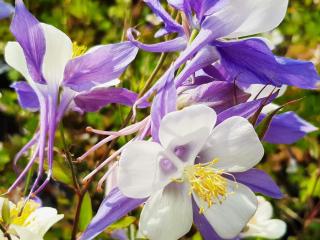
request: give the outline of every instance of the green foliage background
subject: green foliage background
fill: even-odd
[[[273,201],[275,208],[275,216],[287,222],[289,230],[283,239],[320,239],[320,211],[316,207],[320,200],[320,182],[319,131],[311,134],[297,143],[289,146],[265,144],[266,150],[266,155],[260,167],[270,173],[281,187],[286,196],[280,201]],[[143,34],[142,40],[148,42],[153,41],[152,37],[155,30],[146,20],[146,16],[151,12],[141,1],[131,0],[25,0],[26,4],[32,13],[41,21],[54,25],[68,34],[72,40],[89,47],[97,44],[118,42],[125,38],[124,30],[130,26],[137,26]],[[10,20],[1,20],[0,25],[0,151],[0,193],[5,192],[16,177],[11,162],[15,154],[31,137],[37,127],[38,121],[37,113],[30,113],[20,108],[15,93],[8,87],[13,81],[21,80],[21,76],[16,72],[6,67],[3,61],[3,50],[7,41],[14,40],[9,30]],[[299,59],[312,60],[320,68],[320,0],[291,0],[287,15],[285,20],[278,29],[283,36],[284,40],[274,51],[279,54]],[[70,170],[64,158],[61,136],[57,132],[56,141],[56,156],[54,170],[54,177],[56,181],[51,183],[41,195],[45,205],[56,207],[60,213],[65,213],[65,218],[60,222],[46,235],[46,239],[70,239],[76,201],[72,188]],[[64,119],[65,136],[70,147],[70,152],[77,156],[81,154],[98,140],[97,136],[86,133],[84,127],[89,126],[101,129],[118,129],[130,109],[113,105],[103,109],[98,113],[90,113],[82,116],[74,113],[68,114]],[[319,91],[306,91],[290,88],[285,96],[278,101],[282,103],[302,97],[303,101],[284,110],[293,110],[310,122],[319,127],[320,117],[320,102]],[[135,91],[139,91],[157,63],[160,55],[140,52],[137,58],[122,77],[122,85]],[[103,172],[96,177],[84,202],[83,210],[79,228],[83,230],[92,216],[91,208],[96,211],[103,197],[103,192],[96,192],[96,185]],[[96,162],[104,157],[106,147],[103,147],[83,163],[75,165],[80,180],[93,169]],[[126,228],[131,235],[136,229],[139,210],[113,226],[113,229]],[[23,196],[25,186],[21,185],[20,189],[9,197],[14,200]],[[185,239],[201,239],[194,228]],[[98,239],[110,239],[110,228],[100,235]],[[163,69],[167,67],[175,56],[173,54],[168,57]],[[122,138],[118,141],[116,149],[125,143],[126,139]],[[28,158],[26,155],[18,164],[23,167]],[[288,171],[296,162],[297,168],[293,174]]]

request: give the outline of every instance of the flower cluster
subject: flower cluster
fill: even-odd
[[[56,216],[45,226],[46,230],[36,230],[32,219],[36,221],[38,214],[24,215],[24,211],[33,211],[34,206],[28,200],[45,188],[52,176],[55,132],[66,111],[86,112],[98,110],[108,104],[115,103],[132,106],[131,120],[135,121],[137,108],[150,108],[150,115],[116,132],[87,128],[91,132],[107,136],[80,157],[79,161],[103,145],[122,136],[135,134],[134,138],[112,154],[83,180],[88,181],[106,165],[111,166],[99,182],[100,188],[105,181],[112,182],[98,212],[82,236],[83,240],[92,239],[108,226],[125,215],[130,211],[143,205],[139,223],[139,235],[154,240],[179,239],[189,232],[194,223],[204,239],[231,239],[258,236],[276,238],[284,234],[286,225],[279,220],[271,220],[272,206],[256,193],[277,199],[282,197],[281,191],[271,177],[261,170],[254,168],[264,157],[263,141],[275,144],[290,144],[318,129],[292,112],[278,113],[283,107],[271,103],[275,98],[283,96],[287,86],[315,90],[320,79],[312,63],[275,56],[272,52],[272,44],[264,38],[251,36],[272,30],[280,24],[286,13],[288,0],[198,0],[168,0],[167,4],[173,9],[173,14],[168,13],[159,0],[143,0],[163,25],[154,36],[159,39],[164,37],[165,41],[151,44],[141,42],[136,38],[141,34],[137,29],[129,28],[127,32],[127,41],[113,44],[96,46],[89,49],[71,41],[67,35],[53,26],[39,22],[26,8],[21,0],[16,0],[15,11],[10,28],[16,40],[7,44],[5,48],[5,59],[8,65],[20,72],[26,81],[16,82],[11,86],[16,90],[21,107],[39,112],[39,127],[33,138],[16,156],[15,162],[33,146],[34,151],[27,165],[7,192],[11,192],[20,184],[34,164],[38,161],[38,173],[22,212],[8,229],[8,233],[21,237],[25,233],[38,235],[27,239],[39,239],[60,216]],[[136,56],[139,51],[158,52],[162,53],[177,52],[178,56],[153,86],[138,94],[128,89],[117,87],[121,75]],[[46,179],[42,182],[45,166],[49,166]]]

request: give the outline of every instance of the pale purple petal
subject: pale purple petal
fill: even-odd
[[[160,18],[163,22],[165,26],[166,31],[169,33],[175,32],[180,33],[180,34],[184,32],[183,27],[174,20],[170,15],[162,6],[159,0],[144,0],[145,3],[149,6],[156,16]]]
[[[139,35],[141,34],[136,30],[132,28],[129,28],[127,32],[127,36],[129,41],[131,41],[135,46],[148,52],[170,52],[181,51],[185,49],[187,45],[187,41],[185,37],[184,36],[175,38],[174,39],[163,42],[151,44],[145,44],[135,39],[134,34]]]
[[[20,82],[16,82],[11,85],[11,86],[16,92],[18,96],[18,100],[22,108],[24,108],[33,111],[38,111],[40,106],[39,105],[39,101],[37,95],[27,82],[21,81]]]
[[[232,173],[232,175],[236,178],[237,182],[244,184],[249,187],[252,191],[263,194],[270,197],[278,199],[282,198],[283,196],[280,189],[270,176],[263,171],[258,169],[251,169],[247,171],[239,173]],[[231,180],[233,179],[228,176],[226,177],[230,178]]]
[[[113,80],[119,77],[127,67],[135,58],[137,54],[138,50],[131,42],[122,42],[122,43],[103,45],[88,53],[80,57],[74,58],[67,64],[64,75],[64,80],[63,84],[67,86],[76,91],[83,91],[91,89],[93,86]]]
[[[94,89],[90,91],[81,93],[76,96],[74,100],[76,104],[82,111],[89,112],[94,112],[99,110],[105,106],[112,103],[123,104],[121,105],[132,106],[137,99],[137,94],[127,89],[123,88],[117,88],[111,87],[109,88],[100,88]],[[138,105],[138,107],[147,107],[148,103],[144,102],[144,103]]]
[[[210,65],[219,59],[219,55],[213,46],[206,46],[197,53],[176,78],[175,80],[176,86],[178,86],[182,85],[185,81],[189,77],[194,73],[199,70]]]
[[[10,29],[17,41],[23,49],[24,53],[26,59],[29,72],[33,80],[39,83],[44,83],[45,81],[42,75],[42,65],[46,47],[44,33],[39,22],[26,8],[22,0],[16,0],[16,4],[15,13],[11,24]]]
[[[305,135],[318,129],[314,126],[298,116],[295,112],[287,112],[274,116],[268,129],[263,140],[275,144],[291,144],[297,141],[305,136]],[[259,122],[267,115],[261,114],[259,117]]]
[[[214,42],[221,56],[221,63],[227,70],[233,79],[237,79],[237,81],[251,84],[255,83],[278,86],[287,85],[308,89],[314,89],[316,84],[320,79],[315,69],[314,65],[310,62],[300,61],[277,57],[273,55],[273,54],[265,42],[260,39],[250,39],[246,40],[233,42]]]
[[[126,197],[122,194],[118,188],[114,188],[110,193],[103,201],[100,206],[97,213],[85,231],[82,235],[80,239],[83,240],[89,240],[93,239],[106,228],[111,224],[123,217],[131,211],[135,209],[145,201],[144,199],[134,199]]]
[[[185,106],[199,103],[204,104],[208,106],[213,108],[217,113],[224,111],[232,107],[237,104],[241,103],[246,102],[250,95],[244,92],[235,85],[235,84],[222,81],[212,81],[214,82],[205,83],[182,92],[179,95],[179,105]]]
[[[14,8],[10,4],[5,2],[2,0],[0,0],[0,20],[8,17],[12,14],[14,13]]]
[[[155,141],[159,142],[159,133],[160,123],[163,117],[170,112],[174,111],[176,110],[177,98],[177,94],[176,89],[174,83],[174,74],[173,72],[169,72],[166,77],[167,77],[166,82],[163,88],[160,89],[154,99],[153,102],[151,110],[151,120],[152,118],[151,127],[151,132],[153,139],[153,141]]]

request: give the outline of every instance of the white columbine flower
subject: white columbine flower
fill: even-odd
[[[273,212],[273,208],[271,204],[262,197],[258,195],[258,207],[256,212],[245,228],[240,235],[241,238],[250,237],[261,237],[269,239],[276,239],[281,238],[285,234],[286,230],[286,223],[279,219],[272,219]]]
[[[13,202],[9,202],[10,212],[10,225],[6,227],[6,231],[10,236],[12,240],[43,240],[43,237],[48,230],[57,222],[63,218],[63,214],[57,214],[57,210],[53,208],[49,207],[40,207],[40,205],[32,200],[28,200],[24,206],[24,201],[19,202],[16,206]],[[2,210],[3,205],[4,201],[4,198],[0,198],[0,213]],[[4,233],[0,229],[0,239],[8,239],[4,237]],[[0,214],[0,224],[5,225],[2,218]]]
[[[237,182],[232,173],[247,171],[260,161],[264,152],[263,148],[252,125],[246,119],[239,117],[231,117],[215,127],[217,118],[216,113],[210,108],[204,105],[195,105],[166,115],[161,122],[159,132],[160,143],[148,141],[136,141],[127,145],[119,161],[118,185],[123,194],[132,198],[148,198],[142,211],[139,226],[141,233],[152,240],[171,240],[178,239],[184,235],[190,230],[193,220],[193,208],[198,206],[201,212],[221,238],[232,238],[238,235],[256,211],[257,199],[253,192],[246,186]]]

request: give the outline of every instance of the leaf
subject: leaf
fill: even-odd
[[[132,216],[129,216],[125,217],[111,225],[106,229],[109,232],[111,232],[115,230],[122,229],[129,227],[136,219],[136,218]]]
[[[79,229],[80,231],[84,231],[87,227],[89,224],[91,220],[93,215],[92,210],[92,205],[90,196],[88,192],[84,195],[84,198],[81,206],[79,222]]]
[[[3,221],[6,225],[9,225],[11,220],[10,219],[10,207],[8,199],[4,199],[3,206],[2,204],[2,209],[1,213]]]
[[[64,183],[68,185],[72,184],[72,177],[70,172],[68,168],[58,161],[56,161],[53,168],[53,178],[58,181]],[[47,170],[47,166],[45,166],[46,168]],[[68,169],[67,171],[65,170]]]

